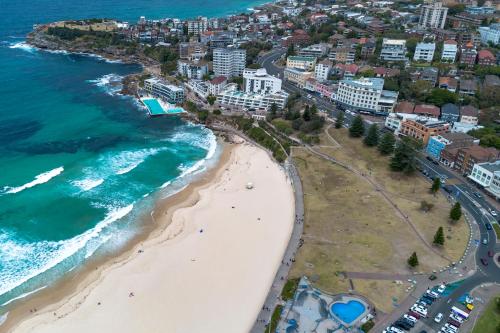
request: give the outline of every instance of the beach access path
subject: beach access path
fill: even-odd
[[[131,333],[144,332],[154,333],[167,332],[216,332],[245,333],[251,330],[271,288],[291,236],[295,218],[294,195],[290,181],[280,165],[276,164],[265,151],[249,144],[236,144],[231,152],[230,161],[221,167],[219,177],[195,192],[197,196],[193,202],[174,211],[171,224],[164,230],[143,242],[124,260],[120,260],[105,267],[97,280],[86,284],[82,283],[74,294],[64,296],[63,301],[38,310],[36,314],[30,314],[10,332],[62,333],[111,332]],[[247,188],[248,183],[253,183],[252,189]]]

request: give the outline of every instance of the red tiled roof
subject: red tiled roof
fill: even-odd
[[[401,101],[396,105],[395,110],[396,113],[401,113],[412,114],[414,111],[415,106],[413,103],[406,101]]]
[[[440,111],[439,107],[432,105],[427,105],[424,104],[420,105],[416,105],[414,111],[415,114],[426,114],[434,116],[439,117],[440,113]]]
[[[478,51],[478,57],[479,59],[488,58],[495,59],[495,58],[491,51],[485,49]]]
[[[219,76],[217,77],[216,77],[210,81],[212,85],[213,84],[220,84],[227,80],[228,79],[224,76]]]

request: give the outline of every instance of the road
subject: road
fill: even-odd
[[[452,200],[458,201],[464,209],[468,211],[472,219],[471,223],[477,223],[480,235],[479,239],[473,239],[472,241],[477,267],[474,273],[468,277],[448,296],[440,298],[429,310],[429,318],[424,320],[425,325],[436,331],[444,324],[435,323],[433,319],[437,313],[443,313],[446,317],[450,312],[451,308],[460,296],[478,286],[485,283],[500,283],[500,269],[488,255],[489,251],[496,254],[500,249],[496,242],[496,235],[494,230],[487,230],[486,224],[495,222],[495,218],[489,212],[498,209],[482,197],[476,196],[477,191],[452,172],[441,165],[437,165],[422,156],[418,158],[422,168],[428,171],[430,177],[440,177],[445,176],[452,185],[448,185],[452,190],[450,194]],[[288,93],[300,93],[302,99],[316,104],[320,110],[326,111],[330,117],[335,118],[341,111],[337,109],[334,103],[321,97],[307,98],[305,91],[284,80],[281,87]],[[270,74],[283,79],[283,69],[273,63],[285,54],[286,50],[279,48],[258,58],[258,62]],[[345,127],[349,126],[355,116],[345,112]],[[401,307],[394,310],[396,314],[403,314],[408,309]],[[481,264],[481,257],[490,263],[486,266]],[[377,325],[375,333],[382,332],[381,325]],[[486,240],[486,244],[482,244],[483,240]]]

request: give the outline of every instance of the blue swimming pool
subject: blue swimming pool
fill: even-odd
[[[356,300],[351,300],[346,303],[340,302],[336,302],[331,305],[331,309],[332,314],[347,324],[350,324],[360,317],[364,313],[366,309],[364,304]]]
[[[162,107],[157,100],[152,98],[153,99],[143,99],[142,101],[147,108],[151,116],[164,114],[166,113],[164,109]]]

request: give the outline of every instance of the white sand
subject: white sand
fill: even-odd
[[[283,171],[261,150],[248,145],[240,145],[233,150],[230,164],[217,182],[200,191],[200,201],[193,207],[179,209],[174,214],[172,223],[161,236],[146,241],[142,247],[145,252],[134,255],[123,263],[110,266],[98,281],[85,287],[49,313],[39,311],[35,317],[27,318],[13,332],[58,333],[118,332],[123,333],[218,332],[242,333],[250,330],[265,299],[283,255],[293,227],[294,209],[292,188]],[[254,183],[254,189],[249,190],[244,187],[249,182]]]

